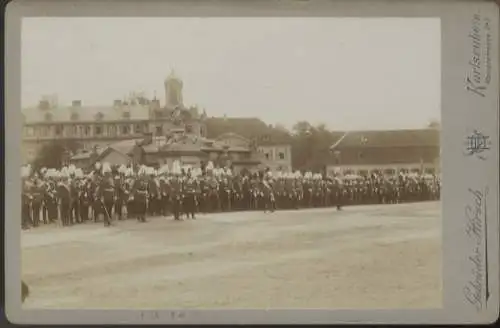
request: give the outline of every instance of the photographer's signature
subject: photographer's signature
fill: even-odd
[[[490,27],[490,18],[482,18],[480,14],[475,14],[472,19],[471,24],[471,29],[468,36],[471,42],[472,53],[468,63],[469,69],[466,74],[465,83],[466,90],[477,96],[485,97],[485,93],[490,85],[492,68],[491,55],[492,37]]]
[[[466,220],[465,231],[471,244],[471,250],[467,258],[470,270],[470,277],[463,288],[463,294],[468,303],[475,307],[477,311],[481,311],[486,305],[489,298],[487,263],[487,244],[486,197],[489,189],[481,190],[476,190],[469,188],[468,192],[471,197],[471,202],[465,208],[465,214]]]

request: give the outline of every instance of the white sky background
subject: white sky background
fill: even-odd
[[[379,129],[422,128],[430,120],[440,118],[440,24],[438,19],[296,18],[24,18],[22,34],[22,106],[33,106],[45,94],[58,94],[59,103],[69,104],[73,99],[81,99],[85,105],[106,105],[134,90],[143,91],[151,98],[155,92],[164,104],[163,82],[172,67],[184,82],[184,101],[186,105],[198,104],[209,116],[258,117],[271,124],[280,123],[289,127],[299,120],[307,120],[314,124],[324,123],[331,129]]]

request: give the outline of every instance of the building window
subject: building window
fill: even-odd
[[[268,161],[270,158],[270,154],[269,153],[265,153],[265,157]]]
[[[95,129],[95,135],[99,136],[102,135],[103,131],[103,130],[102,126],[96,126]]]
[[[101,121],[103,119],[104,115],[104,114],[100,112],[98,113],[97,113],[95,117],[97,119],[95,120]]]
[[[130,132],[130,127],[127,125],[123,125],[121,128],[121,134],[126,135],[128,135]]]
[[[58,136],[62,136],[64,128],[62,125],[56,125],[55,128],[55,135]]]
[[[85,126],[79,126],[80,136],[84,136],[86,135],[86,131]]]
[[[285,154],[283,152],[279,152],[279,158],[280,160],[284,160],[285,158]]]
[[[185,127],[186,133],[192,133],[193,131],[193,126],[189,124],[188,123]]]
[[[71,117],[69,118],[73,121],[74,121],[78,120],[79,116],[77,112],[73,112],[72,114],[71,112]]]
[[[128,111],[124,111],[123,114],[123,118],[128,119],[130,118],[130,112]]]
[[[48,112],[45,114],[45,120],[48,121],[52,121],[53,116],[52,113]]]
[[[134,127],[134,133],[138,134],[142,133],[142,125],[140,124],[135,124]]]
[[[84,129],[84,135],[86,136],[90,136],[91,134],[91,127],[89,126],[85,126]]]
[[[108,128],[108,134],[111,136],[115,136],[116,134],[116,126],[114,125],[109,125]]]
[[[158,135],[162,135],[163,133],[163,126],[159,125],[161,126],[156,126],[156,134]]]

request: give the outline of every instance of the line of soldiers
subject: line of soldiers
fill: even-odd
[[[270,172],[245,175],[233,175],[229,169],[215,168],[209,163],[204,172],[196,168],[181,168],[177,162],[170,171],[166,165],[158,170],[148,167],[142,166],[136,171],[128,167],[112,168],[108,163],[98,164],[95,170],[86,176],[81,170],[70,166],[59,171],[52,169],[42,169],[40,173],[23,172],[22,217],[22,227],[38,226],[42,221],[46,224],[58,221],[64,226],[93,221],[103,221],[105,226],[109,226],[113,220],[123,220],[127,218],[134,218],[145,223],[148,216],[171,216],[178,221],[184,214],[187,218],[196,219],[196,213],[206,213],[253,210],[274,211],[278,209],[292,209],[336,206],[339,210],[343,205],[369,204],[389,204],[433,200],[439,200],[441,183],[439,177],[428,175],[411,175],[379,176],[373,175],[368,177],[352,176],[325,178],[320,174],[313,174],[307,171],[303,176],[300,172],[274,174]]]

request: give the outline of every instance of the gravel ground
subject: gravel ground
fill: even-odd
[[[177,223],[170,218],[150,218],[148,223],[140,223],[134,220],[116,222],[113,227],[108,228],[92,223],[71,227],[46,226],[22,232],[22,276],[30,287],[30,296],[23,305],[27,308],[118,309],[135,308],[424,308],[441,307],[441,218],[440,203],[429,202],[416,204],[361,206],[349,207],[340,212],[333,209],[317,209],[269,213],[253,212],[199,215],[197,219]]]

